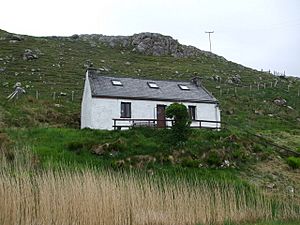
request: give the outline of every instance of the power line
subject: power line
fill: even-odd
[[[210,52],[212,52],[211,49],[211,39],[210,34],[215,32],[213,31],[207,31],[204,33],[208,33],[209,37],[210,48]]]

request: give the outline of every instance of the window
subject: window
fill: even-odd
[[[125,102],[121,102],[121,118],[131,118],[131,103]]]
[[[182,90],[190,90],[190,88],[188,86],[180,84],[178,84],[179,88]]]
[[[113,80],[111,81],[114,86],[123,86],[122,82],[119,80]]]
[[[157,89],[160,87],[154,82],[147,82],[149,87],[152,88],[156,88]]]
[[[196,120],[196,106],[188,106],[188,108],[189,116],[190,120]]]

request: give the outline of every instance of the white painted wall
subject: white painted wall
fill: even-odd
[[[156,110],[156,106],[159,104],[168,106],[174,102],[157,101],[141,100],[118,99],[102,98],[92,98],[90,102],[86,100],[87,104],[82,104],[82,107],[87,106],[88,109],[82,110],[82,123],[81,128],[88,127],[94,129],[100,129],[113,130],[113,119],[120,118],[121,110],[121,102],[131,102],[131,118],[142,119],[157,119]],[[196,106],[196,120],[205,120],[220,121],[220,110],[216,104],[200,103],[195,103],[181,102],[188,107],[190,105]],[[212,127],[216,127],[216,123],[202,123],[202,126]],[[129,125],[129,122],[120,122],[119,120],[118,125]],[[193,122],[192,125],[200,125],[196,122]]]
[[[88,77],[88,71],[86,74],[86,78],[85,83],[83,95],[81,107],[81,128],[89,127],[92,128],[92,122],[91,124],[92,114],[91,115],[92,100],[90,84]]]

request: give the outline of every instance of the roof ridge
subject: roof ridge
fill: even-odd
[[[192,81],[190,80],[168,80],[147,78],[142,77],[142,78],[131,77],[123,76],[118,76],[103,74],[99,73],[97,69],[90,69],[96,72],[96,74],[95,75],[103,77],[112,78],[123,78],[127,79],[142,80],[160,81],[173,82],[183,82],[190,83],[194,85]]]

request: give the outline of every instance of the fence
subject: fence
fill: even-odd
[[[173,126],[175,122],[174,120],[170,119],[161,120],[155,119],[143,119],[135,118],[137,119],[129,118],[124,118],[118,119],[120,118],[116,119],[113,119],[113,126],[114,130],[121,130],[122,128],[143,127],[164,128],[169,128]],[[217,129],[221,129],[221,124],[224,124],[220,121],[202,120],[193,120],[190,127],[193,128],[200,128]]]

